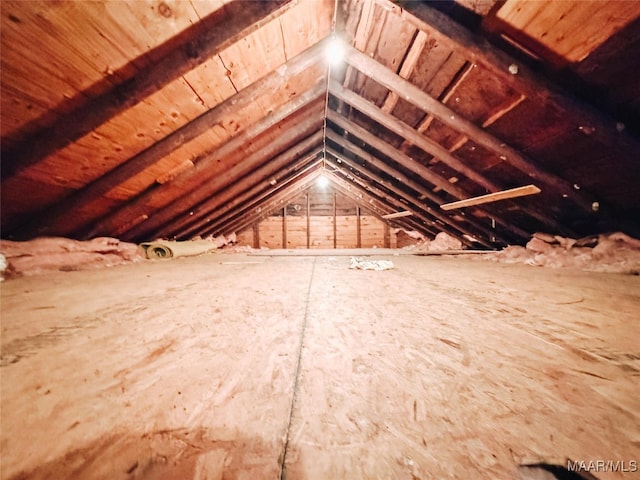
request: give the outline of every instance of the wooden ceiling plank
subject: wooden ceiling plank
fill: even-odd
[[[346,89],[333,79],[330,83],[330,93],[339,99],[342,100],[374,120],[418,147],[437,158],[490,192],[500,190],[499,186],[469,167],[443,147],[429,138],[420,134],[414,129],[392,115],[384,112],[375,105],[351,91]]]
[[[27,225],[20,227],[21,235],[32,236],[49,234],[63,222],[69,211],[75,210],[86,204],[102,197],[116,186],[125,182],[168,155],[173,151],[204,133],[224,120],[236,111],[252,104],[259,98],[269,95],[272,91],[282,90],[292,78],[321,61],[327,40],[318,43],[293,59],[282,67],[264,77],[165,137],[159,141],[67,198],[47,210],[43,214],[32,218]]]
[[[243,190],[243,185],[234,184],[219,195],[205,202],[198,206],[199,213],[197,221],[191,222],[187,219],[169,227],[179,238],[187,238],[195,232],[216,225],[225,224],[228,219],[238,214],[244,206],[272,187],[271,181],[265,178],[271,178],[276,180],[276,185],[289,183],[323,160],[316,158],[322,149],[318,149],[306,155],[292,166],[288,168],[273,170],[270,175],[261,175],[265,180],[255,182],[250,188]]]
[[[402,64],[399,74],[402,78],[408,79],[412,73],[419,59],[428,37],[422,30],[419,30]],[[382,111],[391,112],[397,103],[399,98],[398,94],[393,91],[389,91],[382,107]]]
[[[627,132],[619,132],[616,128],[616,121],[552,82],[546,79],[476,34],[465,28],[435,9],[422,2],[404,2],[401,7],[388,0],[373,0],[378,4],[392,10],[436,38],[440,42],[452,44],[470,60],[481,65],[498,78],[500,82],[521,93],[534,102],[553,105],[566,112],[573,112],[575,118],[579,118],[582,125],[587,125],[593,128],[592,136],[604,144],[618,144],[634,150],[640,149],[640,143]],[[519,70],[517,75],[510,74],[509,66],[513,64],[518,65]],[[575,125],[576,129],[581,125]]]
[[[379,63],[354,49],[347,46],[345,60],[351,65],[391,90],[395,91],[405,99],[426,112],[430,113],[443,123],[467,136],[476,143],[496,153],[504,160],[533,179],[551,186],[560,193],[566,195],[585,211],[590,212],[595,199],[591,196],[573,188],[573,183],[559,177],[540,168],[518,151],[471,122],[459,116],[452,110]],[[491,190],[495,189],[491,184],[466,167],[453,156],[438,154],[436,148],[429,152],[479,184]],[[468,172],[476,177],[468,176]]]
[[[206,61],[212,56],[278,16],[285,10],[289,0],[278,0],[270,2],[235,2],[226,6],[225,10],[228,15],[218,27],[203,28],[204,22],[200,22],[181,33],[179,45],[160,60],[139,71],[136,76],[102,95],[92,99],[83,107],[63,117],[51,128],[40,131],[3,154],[2,171],[2,180],[7,179],[52,153],[87,134],[116,115],[131,107],[166,84],[176,79],[196,66]]]
[[[258,176],[272,175],[276,173],[305,152],[322,141],[322,132],[319,131],[266,162],[262,161],[259,165],[253,168],[250,174],[243,177],[236,182],[231,183],[218,192],[213,187],[205,199],[203,205],[215,203],[219,206],[224,202],[232,200],[224,193],[229,190],[235,191],[245,189],[247,184],[253,183]],[[143,230],[137,233],[133,232],[126,232],[129,238],[142,236],[142,233],[147,233],[147,238],[154,233],[159,234],[159,228],[163,226],[169,228],[168,223],[175,232],[182,226],[172,224],[171,221],[175,219],[193,222],[199,219],[203,215],[207,215],[212,209],[203,209],[198,202],[181,208],[172,204],[156,213],[143,224],[136,226]],[[263,152],[257,152],[256,158],[262,160],[264,156]]]
[[[105,235],[118,230],[120,224],[131,218],[136,218],[143,214],[152,215],[153,211],[158,209],[152,205],[167,203],[166,192],[177,184],[190,185],[189,191],[179,200],[186,208],[201,200],[199,196],[221,187],[230,181],[236,173],[251,168],[253,160],[251,156],[223,174],[211,179],[206,172],[208,168],[243,146],[253,138],[265,132],[278,124],[295,112],[311,104],[320,98],[324,94],[326,83],[321,78],[313,88],[292,99],[280,108],[232,138],[220,147],[204,155],[196,162],[194,167],[177,176],[173,181],[160,185],[155,185],[144,192],[118,210],[110,213],[104,218],[96,222],[93,227],[83,232],[82,237],[87,238]],[[300,132],[287,132],[277,140],[283,141],[286,136],[300,134]],[[307,122],[315,122],[316,118],[310,117]]]
[[[331,148],[326,150],[343,164],[360,173],[368,177],[376,183],[393,192],[398,198],[406,200],[408,206],[416,216],[424,221],[433,222],[433,218],[442,221],[446,225],[439,227],[447,233],[458,237],[462,237],[461,233],[469,235],[473,237],[479,237],[480,243],[489,248],[494,248],[494,245],[481,238],[486,238],[488,231],[482,231],[483,235],[479,235],[477,231],[472,231],[454,221],[445,215],[440,214],[428,205],[424,205],[419,201],[409,195],[391,182],[381,177],[365,167],[353,161]]]

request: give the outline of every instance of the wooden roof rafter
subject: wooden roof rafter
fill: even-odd
[[[337,81],[331,79],[329,90],[330,94],[347,103],[376,122],[409,141],[424,151],[432,155],[453,169],[459,172],[470,180],[486,189],[487,192],[495,192],[504,189],[500,185],[468,166],[444,147],[428,137],[423,135],[391,114],[385,112],[374,104],[355,93],[346,89]],[[519,208],[529,215],[557,231],[570,236],[574,234],[570,229],[558,222],[553,218],[519,202]]]
[[[385,221],[384,216],[396,212],[399,207],[390,203],[388,199],[379,197],[371,190],[356,181],[352,175],[342,169],[336,164],[332,164],[332,168],[327,170],[325,174],[336,189],[353,200],[360,206],[369,210],[380,220],[387,223],[393,223],[408,230],[414,230],[424,234],[433,236],[437,233],[410,216]]]
[[[195,163],[194,167],[180,174],[170,182],[160,185],[155,185],[133,199],[120,209],[109,214],[81,236],[88,238],[102,235],[106,232],[116,231],[121,225],[126,224],[133,218],[138,218],[142,215],[151,216],[157,208],[153,205],[158,201],[164,201],[167,206],[166,191],[177,185],[188,186],[188,192],[171,202],[172,208],[184,207],[189,208],[224,186],[231,180],[251,170],[257,159],[253,156],[245,159],[221,175],[211,179],[207,171],[211,166],[236,151],[252,139],[272,128],[284,129],[285,133],[271,147],[274,152],[264,153],[257,156],[269,157],[277,153],[278,145],[287,140],[292,141],[302,133],[286,129],[286,123],[281,123],[296,112],[317,102],[322,98],[325,91],[325,83],[321,78],[314,87],[291,99],[277,110],[269,114],[256,124],[252,125],[215,150],[207,153]],[[321,116],[311,116],[304,122],[307,129],[317,123],[319,129],[322,123]]]
[[[371,58],[352,48],[347,46],[345,60],[352,66],[411,103],[476,143],[499,155],[502,160],[510,164],[536,181],[552,187],[572,200],[582,209],[589,212],[595,199],[582,191],[574,188],[572,183],[546,171],[536,166],[533,161],[517,150],[461,116],[439,101]],[[475,172],[468,170],[446,149],[440,150],[441,145],[428,145],[432,149],[427,151],[441,160],[447,163],[491,191],[497,187]],[[414,138],[408,138],[412,143]]]
[[[453,233],[457,236],[466,234],[474,238],[478,238],[480,243],[489,248],[493,248],[495,245],[489,241],[493,238],[505,244],[508,244],[497,232],[493,232],[473,221],[468,222],[469,228],[450,216],[444,214],[437,210],[438,206],[434,204],[434,208],[418,200],[410,195],[394,182],[388,178],[385,178],[373,172],[369,168],[354,161],[343,155],[331,148],[326,150],[342,163],[351,169],[358,172],[362,176],[367,177],[370,181],[394,194],[396,198],[403,199],[414,214],[419,216],[424,221],[440,221],[446,226],[442,229],[448,233]]]
[[[55,125],[40,129],[4,152],[1,170],[2,182],[52,153],[80,138],[174,80],[201,64],[214,55],[285,12],[294,3],[289,0],[274,0],[268,2],[228,3],[176,37],[147,54],[151,58],[161,58],[149,63],[148,67],[140,71],[136,75],[103,94],[95,97],[58,120]],[[121,70],[125,71],[130,68],[126,66]]]
[[[389,144],[380,139],[364,128],[352,121],[345,119],[333,111],[329,111],[327,117],[330,121],[364,142],[375,150],[392,159],[410,171],[416,174],[427,182],[447,192],[455,198],[459,200],[470,197],[469,193],[465,191],[458,186],[441,177],[426,166]],[[517,226],[505,221],[500,218],[499,212],[494,213],[489,210],[488,216],[522,239],[529,238],[528,234]],[[429,197],[436,201],[437,197],[430,192]],[[423,190],[420,195],[428,195]]]
[[[294,172],[303,167],[320,152],[320,147],[322,140],[322,132],[318,130],[292,147],[274,157],[264,161],[239,181],[230,183],[221,190],[188,209],[190,215],[171,215],[171,210],[166,209],[156,214],[157,219],[152,223],[141,224],[139,228],[127,233],[129,237],[148,236],[176,236],[183,228],[187,234],[194,225],[203,225],[219,217],[234,206],[250,200],[261,191],[278,185],[290,172]],[[255,193],[247,195],[248,190]],[[254,190],[259,187],[259,191]]]
[[[218,208],[209,210],[208,215],[203,215],[196,221],[187,225],[177,234],[179,238],[187,238],[196,233],[226,225],[230,220],[241,216],[251,202],[257,199],[263,199],[276,191],[272,182],[261,181],[252,186]],[[290,168],[280,171],[274,178],[279,188],[294,183],[305,177],[308,172],[315,169],[322,162],[319,156],[322,150],[316,150],[300,159]]]
[[[228,115],[251,104],[261,97],[270,94],[273,90],[282,89],[293,78],[322,60],[329,39],[325,38],[293,58],[280,68],[268,74],[239,92],[173,132],[107,173],[41,213],[29,219],[27,224],[20,226],[22,235],[45,235],[67,221],[69,211],[78,210],[83,206],[100,198],[111,190],[160,160],[182,145],[194,139],[222,121]]]
[[[236,231],[240,231],[258,221],[265,218],[282,207],[315,182],[318,177],[322,174],[323,168],[321,160],[313,160],[304,168],[294,174],[275,188],[268,191],[241,206],[241,211],[236,214],[230,214],[220,219],[213,224],[202,229],[199,235],[207,235],[228,234]]]
[[[407,209],[411,211],[414,217],[421,220],[431,235],[435,235],[438,231],[433,229],[436,224],[440,222],[440,230],[456,238],[463,239],[465,234],[478,238],[480,243],[489,248],[493,248],[492,243],[483,239],[485,235],[479,235],[457,224],[450,219],[443,215],[436,214],[432,211],[428,211],[415,200],[408,196],[399,188],[368,170],[359,166],[354,162],[347,160],[345,156],[340,154],[332,149],[326,150],[338,161],[341,168],[347,168],[356,173],[356,177],[360,180],[376,187],[368,187],[375,195],[385,195],[389,202],[395,206],[397,210]],[[338,164],[331,162],[334,166]]]

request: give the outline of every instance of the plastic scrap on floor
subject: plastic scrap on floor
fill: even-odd
[[[350,262],[350,269],[372,270],[376,270],[378,271],[392,269],[394,268],[393,262],[388,260],[366,260],[360,257],[351,257]]]

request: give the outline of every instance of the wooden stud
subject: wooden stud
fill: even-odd
[[[334,192],[333,195],[333,248],[336,249],[337,247],[337,221],[336,223],[337,217],[337,193]]]
[[[357,248],[362,248],[361,235],[361,216],[360,207],[356,205],[357,226]]]
[[[259,227],[259,223],[257,222],[255,223],[254,223],[252,227],[253,235],[253,248],[259,249],[260,247]]]
[[[310,244],[311,240],[310,235],[310,200],[308,192],[305,196],[306,198],[306,238],[307,248],[310,248]]]
[[[282,248],[287,248],[287,210],[286,205],[285,205],[282,210]]]

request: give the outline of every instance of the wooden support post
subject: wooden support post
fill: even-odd
[[[306,240],[307,248],[310,248],[310,242],[311,244],[310,237],[310,202],[309,193],[306,193],[305,198],[306,196]]]
[[[384,229],[384,242],[383,244],[384,248],[390,248],[390,229],[389,224],[385,221],[384,223],[383,221]]]
[[[286,204],[283,208],[282,223],[282,248],[287,248],[287,211]]]
[[[361,237],[361,214],[360,207],[356,205],[356,220],[357,234],[356,247],[358,248],[362,248]]]
[[[259,225],[259,222],[255,222],[252,226],[253,238],[253,248],[259,249],[260,247]]]
[[[336,249],[337,247],[337,193],[334,192],[333,197],[333,248]]]

